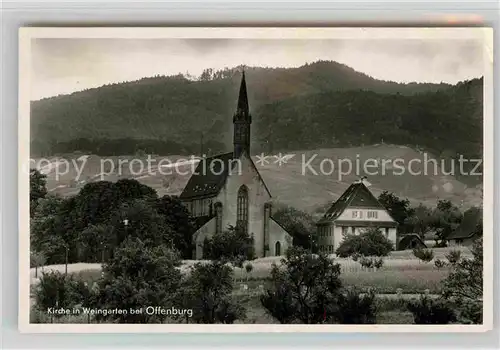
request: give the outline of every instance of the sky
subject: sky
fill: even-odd
[[[470,39],[379,39],[375,40],[357,39],[184,39],[52,39],[33,39],[31,49],[31,100],[70,93],[111,83],[124,82],[157,75],[175,75],[179,73],[199,76],[205,68],[222,69],[226,67],[231,68],[239,65],[271,67],[296,67],[319,60],[333,60],[347,65],[374,78],[399,82],[442,82],[453,83],[482,76],[482,41]]]

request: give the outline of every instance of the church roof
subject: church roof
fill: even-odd
[[[237,113],[239,112],[243,112],[247,114],[248,114],[249,108],[247,93],[245,77],[245,75],[244,70],[242,74],[242,79],[241,81],[239,94],[237,108]]]
[[[339,198],[328,210],[323,217],[318,223],[328,222],[336,220],[348,207],[367,208],[381,209],[386,210],[386,209],[376,198],[362,181],[351,184],[343,194]]]
[[[193,220],[193,225],[196,231],[207,223],[213,218],[216,216],[214,215],[205,215],[203,216],[195,217]]]
[[[217,195],[223,186],[230,171],[230,168],[236,163],[232,162],[233,158],[233,152],[222,154],[202,159],[198,164],[195,171],[190,178],[179,198],[184,199]]]

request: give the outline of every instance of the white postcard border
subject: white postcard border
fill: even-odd
[[[381,28],[281,28],[259,27],[252,28],[238,27],[174,27],[170,28],[150,27],[24,27],[19,29],[19,128],[18,149],[19,239],[19,287],[18,328],[23,333],[254,333],[258,332],[313,333],[363,332],[370,333],[399,332],[462,332],[485,332],[493,329],[493,247],[494,170],[493,136],[494,132],[493,89],[493,29],[484,27],[459,27]],[[29,171],[24,167],[29,162],[31,51],[31,40],[38,38],[74,38],[183,39],[223,38],[228,39],[409,39],[435,39],[452,38],[482,40],[484,49],[483,155],[483,208],[483,223],[484,231],[490,234],[483,235],[484,245],[484,262],[483,278],[484,282],[483,325],[306,325],[244,324],[222,325],[178,324],[29,324],[30,298],[29,229],[29,196]]]

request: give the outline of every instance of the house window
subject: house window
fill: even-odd
[[[349,227],[346,226],[342,227],[342,233],[343,235],[347,235],[348,233],[348,228]]]
[[[237,202],[237,224],[246,234],[248,231],[248,190],[246,186],[242,185],[238,191]]]
[[[376,211],[368,211],[367,213],[367,217],[370,218],[372,218],[377,219],[378,217],[378,212]]]
[[[456,242],[456,244],[460,245],[463,244],[463,239],[457,239]]]
[[[388,239],[389,233],[389,228],[385,228],[385,235]]]
[[[358,211],[353,211],[352,214],[352,218],[357,218],[358,216]]]
[[[351,234],[355,235],[354,234],[356,233],[355,228],[356,227],[351,227]]]

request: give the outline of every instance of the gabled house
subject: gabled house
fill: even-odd
[[[352,234],[358,234],[367,229],[373,227],[378,228],[393,244],[395,248],[397,244],[397,223],[391,216],[388,211],[377,199],[368,188],[366,180],[362,179],[351,184],[335,203],[334,202],[324,215],[317,223],[317,243],[319,251],[328,254],[333,254],[341,243],[345,235]]]

